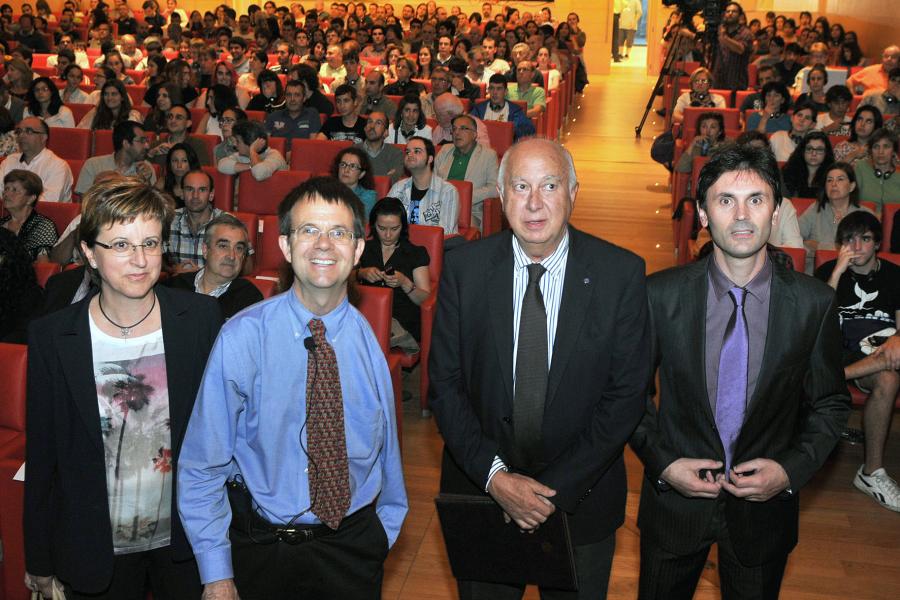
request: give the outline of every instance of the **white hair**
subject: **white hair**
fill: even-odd
[[[578,183],[573,159],[569,151],[559,143],[549,139],[541,137],[528,137],[518,142],[508,149],[501,160],[498,172],[498,188],[502,197],[506,182],[506,173],[511,156],[520,144],[535,141],[542,142],[539,145],[551,148],[551,152],[555,153],[560,162],[567,166],[567,179],[570,194],[574,194],[575,189]]]

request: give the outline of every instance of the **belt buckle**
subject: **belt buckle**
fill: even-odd
[[[283,542],[292,545],[296,545],[313,540],[314,535],[311,530],[303,528],[283,528],[276,531],[275,534],[278,539]]]

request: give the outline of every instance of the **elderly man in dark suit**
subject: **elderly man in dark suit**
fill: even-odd
[[[535,530],[557,510],[566,514],[570,525],[578,580],[578,592],[542,589],[542,598],[605,598],[615,543],[615,531],[623,523],[626,488],[623,447],[638,421],[650,366],[643,261],[629,252],[574,229],[568,224],[578,187],[572,158],[564,148],[546,139],[531,139],[516,144],[505,154],[499,170],[498,188],[511,230],[456,249],[447,255],[441,283],[430,365],[430,403],[446,445],[443,458],[441,492],[491,496],[521,530]],[[525,582],[508,580],[508,584],[459,580],[460,598],[522,598]],[[504,573],[497,571],[495,581],[504,581]],[[474,540],[471,552],[480,552]]]
[[[715,155],[701,171],[697,192],[701,224],[709,227],[714,245],[712,255],[693,264],[657,273],[648,279],[653,355],[660,381],[659,408],[648,393],[646,413],[630,443],[646,467],[638,521],[641,532],[640,599],[691,599],[712,544],[716,542],[723,598],[777,598],[788,555],[797,542],[799,491],[822,465],[838,439],[849,413],[849,398],[843,376],[840,334],[830,288],[821,282],[788,269],[769,258],[765,246],[782,197],[777,163],[770,151],[737,146]]]

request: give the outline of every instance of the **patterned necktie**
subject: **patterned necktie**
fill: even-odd
[[[523,298],[518,331],[518,343],[515,370],[515,383],[513,419],[515,437],[518,454],[526,467],[534,464],[539,453],[541,432],[548,378],[547,317],[539,282],[546,269],[538,263],[530,263],[528,267],[529,281]]]
[[[749,337],[743,308],[746,290],[739,287],[732,287],[729,293],[735,305],[734,310],[726,328],[719,363],[715,421],[726,455],[725,467],[728,474],[732,465],[734,447],[741,430],[745,414],[747,395],[749,355]]]
[[[309,463],[309,490],[313,513],[330,529],[337,529],[350,506],[350,483],[344,424],[342,395],[338,367],[334,350],[326,339],[324,322],[313,318],[308,324],[316,347],[308,353],[306,402],[307,414],[307,439]]]

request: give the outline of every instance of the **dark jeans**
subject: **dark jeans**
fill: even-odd
[[[259,600],[307,598],[319,600],[376,600],[380,598],[383,575],[383,564],[388,552],[387,536],[374,508],[369,506],[344,519],[337,530],[327,535],[296,544],[291,544],[254,535],[252,540],[247,533],[232,526],[230,534],[235,583],[242,600]]]
[[[540,588],[541,600],[602,600],[606,598],[610,572],[615,548],[615,533],[598,543],[575,546],[574,549],[578,587],[576,592]],[[482,582],[458,580],[459,600],[518,600],[523,597],[525,585],[510,585]]]
[[[88,594],[76,591],[69,586],[65,585],[66,597],[71,600],[146,600],[148,589],[152,590],[154,600],[180,600],[200,597],[202,590],[196,561],[173,562],[169,546],[149,551],[115,556],[113,578],[108,589],[98,594]]]
[[[788,555],[776,561],[753,567],[743,565],[736,556],[724,517],[724,503],[720,503],[720,508],[709,527],[707,544],[695,554],[684,556],[677,556],[641,539],[641,558],[639,592],[639,600],[690,600],[693,596],[706,561],[711,545],[715,542],[718,546],[718,565],[722,600],[777,600]]]

